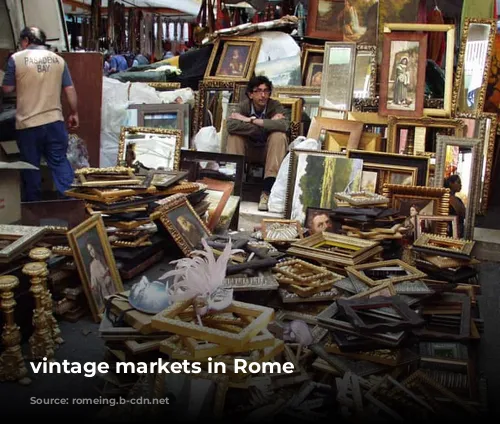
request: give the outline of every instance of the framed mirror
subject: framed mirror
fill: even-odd
[[[351,106],[354,78],[356,54],[356,43],[350,42],[325,42],[325,51],[323,67],[323,74],[320,98],[320,106],[332,109],[343,110],[350,110]]]
[[[189,147],[190,131],[190,108],[189,104],[177,104],[140,104],[130,105],[129,109],[138,109],[137,120],[137,126],[150,128],[175,129],[181,130],[183,134],[183,148],[188,149]]]
[[[197,111],[197,117],[196,130],[192,133],[195,134],[202,128],[206,126],[214,126],[220,133],[223,120],[226,113],[227,105],[233,102],[235,91],[235,83],[230,81],[200,81],[199,86],[199,97],[196,105]]]
[[[496,30],[496,21],[492,19],[483,19],[467,18],[464,24],[454,86],[452,106],[455,113],[469,113],[476,114],[483,111],[490,67]]]
[[[397,31],[416,32],[426,33],[430,41],[438,39],[439,36],[445,35],[445,50],[443,63],[441,66],[436,63],[436,67],[444,72],[444,85],[443,89],[435,90],[434,98],[430,99],[426,98],[427,102],[424,101],[424,105],[423,114],[429,116],[447,117],[452,115],[452,98],[453,84],[455,49],[456,30],[454,25],[445,24],[443,25],[438,24],[398,23],[388,23],[383,26],[384,33],[388,33]],[[432,70],[428,62],[426,70],[426,81],[436,79],[429,77],[428,73]],[[440,105],[439,107],[425,103],[436,103]],[[429,50],[428,57],[433,55],[433,51]],[[434,100],[433,102],[429,102],[429,100]]]
[[[377,56],[376,58],[377,51],[376,46],[366,45],[357,45],[356,50],[355,69],[353,91],[353,98],[370,98],[376,96],[376,85],[377,63]]]
[[[179,130],[170,130],[157,128],[135,127],[122,127],[119,142],[117,163],[123,166],[147,169],[160,169],[170,171],[179,169],[180,155],[182,140],[182,132]]]
[[[458,114],[457,117],[463,119],[465,126],[465,131],[464,136],[468,138],[479,138],[483,140],[482,155],[483,159],[482,164],[480,183],[480,191],[478,195],[477,214],[485,214],[487,210],[490,193],[490,186],[493,168],[493,162],[495,150],[495,144],[497,129],[497,115],[493,113],[482,113],[476,116],[469,114]]]
[[[437,136],[436,160],[434,184],[437,187],[445,187],[450,188],[450,215],[458,215],[458,237],[473,240],[477,200],[477,197],[480,191],[480,182],[482,159],[482,147],[483,141],[478,138],[473,139],[444,136]],[[444,181],[454,175],[459,176],[459,181],[452,180],[447,186]]]

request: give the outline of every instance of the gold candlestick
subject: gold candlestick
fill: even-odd
[[[48,287],[47,278],[49,274],[48,267],[46,262],[51,255],[51,251],[46,248],[35,248],[30,251],[29,256],[31,259],[45,264],[44,272],[41,276],[43,288],[44,288],[43,301],[43,305],[51,332],[51,336],[55,344],[58,345],[64,343],[64,341],[61,336],[61,332],[57,321],[53,314],[53,301],[51,293]]]
[[[14,299],[14,290],[19,284],[19,280],[14,276],[6,275],[8,276],[0,276],[0,308],[2,309],[4,317],[4,323],[2,335],[2,342],[4,350],[0,357],[0,381],[18,381],[22,384],[30,384],[31,380],[27,375],[27,371],[21,349],[21,335],[19,326],[17,326],[14,320],[14,311],[16,303]]]
[[[31,291],[35,300],[35,308],[33,312],[33,319],[34,331],[29,340],[31,355],[31,359],[40,360],[45,357],[50,360],[54,357],[54,343],[43,305],[43,298],[44,290],[42,282],[42,276],[45,272],[45,264],[38,262],[33,262],[25,265],[22,270],[23,274],[29,276],[31,283]]]

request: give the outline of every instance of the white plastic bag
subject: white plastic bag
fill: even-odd
[[[213,152],[220,153],[221,151],[221,144],[219,136],[215,127],[211,126],[207,126],[200,129],[193,139],[194,146],[197,151]]]
[[[286,197],[287,182],[289,173],[289,163],[290,153],[288,153],[281,164],[276,180],[272,188],[268,202],[268,211],[274,213],[284,213],[284,209]],[[289,150],[295,149],[308,150],[320,150],[321,145],[317,140],[300,136],[295,139],[289,146]]]

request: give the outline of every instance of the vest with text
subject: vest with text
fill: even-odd
[[[15,62],[16,88],[17,94],[16,129],[24,129],[64,120],[62,112],[61,95],[63,74],[65,67],[65,61],[58,55],[48,50],[42,49],[28,49],[15,53],[12,57]]]

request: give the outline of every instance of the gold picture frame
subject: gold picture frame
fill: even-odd
[[[394,260],[381,261],[346,267],[346,272],[353,275],[362,282],[371,287],[375,287],[387,283],[395,284],[407,281],[417,280],[421,278],[425,278],[427,275],[416,268],[399,259],[392,259]],[[400,275],[389,276],[385,278],[376,278],[365,273],[370,270],[376,272],[380,270],[381,276],[386,270],[390,274],[390,268],[397,268],[406,275]]]
[[[204,222],[198,216],[192,206],[185,197],[174,203],[169,203],[159,208],[159,220],[164,227],[170,234],[176,243],[186,256],[194,250],[201,241],[202,238],[210,237],[212,234]]]
[[[261,223],[262,225],[262,236],[264,241],[269,242],[290,242],[303,238],[303,229],[299,221],[295,220],[277,219],[263,219]]]
[[[42,238],[47,233],[47,227],[28,226],[18,225],[0,225],[0,239],[9,241],[13,241],[6,246],[0,249],[0,263],[8,263],[28,249]]]
[[[105,297],[124,291],[120,275],[117,267],[115,261],[102,217],[100,214],[96,214],[72,229],[67,234],[68,240],[72,253],[93,318],[97,322],[101,321],[101,316],[105,310]],[[96,246],[99,242],[100,246]]]
[[[306,87],[316,87],[309,84],[305,84],[309,76],[308,72],[312,64],[318,64],[323,65],[324,51],[324,46],[315,45],[307,44],[303,44],[302,49],[301,72],[302,70],[302,85]],[[317,86],[318,90],[321,87]]]
[[[446,33],[446,46],[445,69],[445,79],[444,104],[442,109],[434,108],[423,108],[423,114],[430,116],[447,117],[451,116],[454,109],[452,105],[453,89],[454,67],[455,35],[456,30],[454,25],[446,24],[430,24],[408,23],[386,23],[383,27],[383,32],[388,33],[395,31],[420,32],[441,32]]]
[[[445,216],[423,215],[416,215],[416,238],[418,238],[422,235],[429,232],[422,232],[423,225],[425,221],[436,222],[445,222],[450,224],[452,233],[451,238],[458,239],[458,216]],[[429,233],[435,233],[434,231]]]
[[[442,253],[443,255],[447,253],[453,255],[457,255],[470,257],[475,244],[475,241],[463,239],[455,239],[450,237],[437,235],[438,234],[429,234],[423,233],[414,243],[414,247],[429,249],[433,251]]]
[[[360,141],[363,129],[363,125],[361,122],[349,121],[342,119],[325,118],[317,116],[312,121],[306,138],[311,138],[316,139],[322,142],[322,150],[329,151],[341,151],[340,149],[344,148],[348,150],[357,149]],[[330,133],[348,134],[347,140],[333,140],[328,137],[329,132]],[[322,137],[322,132],[325,132],[325,137]]]
[[[279,101],[285,110],[285,115],[291,123],[293,121],[301,122],[302,118],[303,106],[303,102],[302,98],[281,98],[271,97],[275,100]],[[290,111],[290,115],[287,117],[287,109],[291,110]]]
[[[216,80],[199,81],[198,88],[198,97],[194,107],[195,109],[193,127],[193,134],[196,134],[203,126],[214,126],[218,130],[222,129],[219,127],[222,126],[226,119],[224,116],[220,116],[220,120],[211,109],[212,106],[209,101],[210,99],[206,97],[211,91],[224,92],[231,92],[228,103],[233,103],[236,92],[236,85],[234,81]],[[207,115],[210,117],[212,122],[207,122],[206,119]],[[222,109],[222,104],[219,105]]]
[[[452,111],[456,114],[462,112],[475,114],[483,112],[490,69],[493,52],[494,42],[497,30],[497,24],[495,19],[470,18],[466,18],[462,30],[462,37],[460,41],[460,49],[457,62],[452,100]],[[470,97],[466,94],[462,95],[461,88],[465,82],[464,75],[466,71],[467,47],[468,36],[472,26],[483,26],[488,27],[488,32],[485,36],[487,45],[480,50],[479,57],[479,61],[483,57],[484,59],[482,82],[478,92],[472,96],[476,99],[474,108],[469,108],[461,107],[463,103],[467,104],[470,100],[464,100],[463,96]],[[478,55],[474,55],[476,59]]]
[[[411,186],[388,184],[384,184],[382,191],[382,195],[388,198],[390,207],[401,210],[403,205],[409,210],[404,212],[406,217],[411,221],[407,224],[405,219],[405,225],[413,224],[411,220],[410,210],[414,206],[418,214],[432,203],[432,212],[430,215],[449,216],[449,208],[450,190],[447,188],[420,186]],[[439,229],[439,234],[446,235],[447,229],[447,225],[441,225]],[[413,205],[418,204],[417,208]]]
[[[146,84],[158,91],[175,91],[173,90],[181,89],[181,83],[179,82],[150,82]]]
[[[388,138],[386,152],[400,154],[403,152],[398,151],[398,131],[400,127],[404,127],[433,128],[443,128],[453,130],[455,137],[463,137],[465,132],[465,124],[463,120],[454,118],[434,118],[428,117],[412,118],[393,116],[388,116]],[[421,152],[425,152],[425,136],[423,139],[423,145],[424,149],[418,149],[416,145],[417,143],[417,137],[415,136],[413,151],[408,154],[415,155]]]
[[[253,74],[262,41],[259,37],[247,37],[239,36],[237,37],[220,37],[215,41],[204,76],[204,80],[246,81],[249,81]],[[246,51],[244,64],[241,64],[241,60],[235,61],[237,65],[236,71],[232,69],[228,55],[233,54],[235,50],[244,50]],[[228,66],[228,72],[224,70]],[[220,57],[217,61],[217,59],[220,53]]]
[[[182,139],[182,131],[178,130],[170,130],[158,128],[136,127],[125,126],[121,128],[118,147],[118,152],[117,163],[124,165],[130,163],[132,164],[137,157],[136,153],[131,149],[127,149],[128,135],[132,135],[144,134],[154,140],[153,136],[157,135],[161,139],[166,140],[168,136],[168,141],[169,157],[162,157],[161,168],[168,171],[179,170],[180,158],[180,153],[183,140]]]

